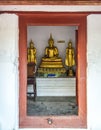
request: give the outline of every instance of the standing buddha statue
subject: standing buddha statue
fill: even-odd
[[[27,73],[28,77],[33,76],[34,76],[36,69],[35,71],[36,61],[36,47],[35,49],[34,44],[32,40],[31,40],[29,44],[29,46],[27,50]]]
[[[68,72],[68,76],[73,76],[73,68],[71,68],[75,65],[74,52],[74,48],[72,46],[72,42],[70,40],[68,43],[68,47],[66,48],[66,52],[65,65],[68,66],[69,70]]]
[[[28,63],[32,63],[36,64],[36,47],[35,49],[34,44],[32,40],[30,42],[29,48],[27,50],[27,61]]]

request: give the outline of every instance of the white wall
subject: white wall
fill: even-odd
[[[12,14],[1,14],[0,17],[0,130],[17,130],[19,117],[18,114],[18,106],[19,108],[18,99],[18,90],[19,86],[18,81],[18,18],[16,15]],[[100,114],[101,106],[101,100],[100,102],[101,96],[101,66],[101,60],[100,56],[101,50],[101,15],[89,15],[87,21],[87,60],[88,64],[87,71],[87,108],[88,112],[87,117],[88,121],[88,129],[91,130],[100,130],[101,128],[101,112]],[[25,129],[28,130],[32,130],[30,129]],[[73,129],[71,130],[76,130],[74,129]]]
[[[16,15],[12,14],[1,14],[0,17],[0,130],[13,130],[13,128],[17,126],[16,123],[17,123],[18,113],[18,87],[19,89],[18,80],[18,18]]]
[[[88,124],[91,129],[92,130],[100,130],[101,128],[101,100],[100,102],[101,96],[101,15],[89,15],[87,21],[88,21],[87,24],[87,61],[88,65],[87,72],[87,95],[88,117]]]
[[[24,5],[26,6],[20,5],[9,5],[3,6],[5,5],[0,5],[0,10],[3,11],[44,11],[57,12],[61,12],[59,11],[64,12],[79,12],[77,11],[82,12],[88,12],[86,11],[91,12],[89,11],[97,12],[101,11],[101,5],[81,5],[77,6],[73,5],[75,6],[69,6],[71,5],[68,6],[64,5],[66,6],[60,5],[56,6],[58,5],[43,5],[45,6],[41,5]]]

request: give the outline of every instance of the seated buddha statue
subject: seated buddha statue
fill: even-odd
[[[45,68],[45,67],[48,68],[59,68],[63,67],[62,60],[59,56],[58,48],[55,46],[54,45],[54,41],[52,37],[52,35],[50,35],[50,37],[48,41],[49,46],[45,48],[45,54],[43,58],[42,57],[42,61],[40,67]]]

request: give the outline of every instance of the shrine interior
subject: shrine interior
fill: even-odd
[[[29,116],[60,115],[77,115],[78,113],[78,108],[76,86],[77,79],[76,75],[77,69],[77,33],[78,27],[76,26],[28,26],[27,29],[27,90],[26,94],[27,98],[27,113]]]

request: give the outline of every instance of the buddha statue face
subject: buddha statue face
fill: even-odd
[[[51,39],[50,41],[49,39],[49,47],[53,47],[54,43],[55,42]]]

